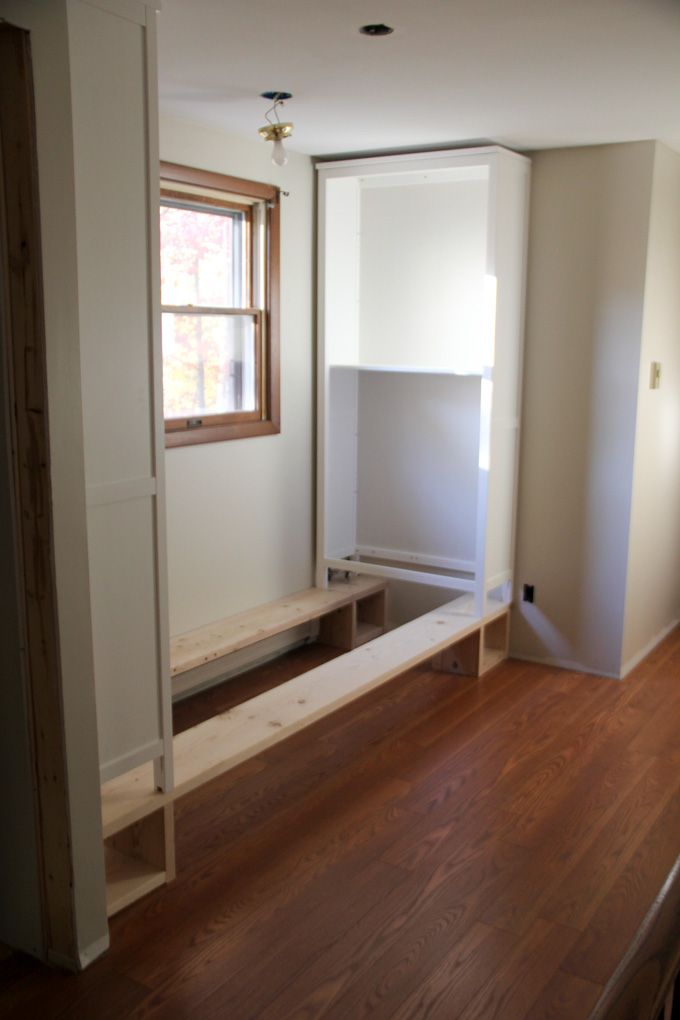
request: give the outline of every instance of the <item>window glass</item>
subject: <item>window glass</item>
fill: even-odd
[[[164,306],[247,307],[246,283],[245,230],[245,213],[234,210],[206,210],[165,204],[161,205],[161,300]]]
[[[177,314],[164,312],[163,316],[164,386],[165,415],[169,418],[191,418],[256,410],[258,405],[257,385],[256,320],[251,316],[225,315]]]

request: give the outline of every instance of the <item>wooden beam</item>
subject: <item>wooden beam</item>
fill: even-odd
[[[76,964],[78,951],[76,935],[68,793],[53,547],[45,328],[44,320],[34,101],[29,33],[0,22],[0,139],[0,283],[5,313],[1,331],[7,339],[5,356],[13,417],[10,426],[16,498],[23,611],[26,634],[25,667],[38,805],[38,840],[41,860],[46,949],[49,956]]]

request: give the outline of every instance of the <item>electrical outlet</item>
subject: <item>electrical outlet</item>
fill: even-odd
[[[524,584],[523,587],[522,601],[529,603],[534,603],[534,584]]]

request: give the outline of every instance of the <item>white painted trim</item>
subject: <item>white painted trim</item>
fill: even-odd
[[[649,654],[653,651],[655,647],[668,636],[668,634],[680,624],[680,618],[676,618],[647,643],[641,650],[629,659],[622,665],[620,675],[621,679],[625,678],[630,671],[636,666]]]
[[[426,566],[463,572],[475,575],[475,562],[471,560],[456,559],[416,553],[405,550],[399,550],[363,545],[358,545],[355,552],[360,556],[367,556],[375,558],[391,560],[399,562],[420,564]]]
[[[488,592],[502,585],[512,581],[512,570],[506,570],[486,579],[486,591]]]
[[[466,579],[455,578],[442,574],[436,574],[423,571],[393,567],[356,561],[338,560],[326,558],[322,562],[323,567],[335,570],[406,581],[444,588],[462,592],[470,592],[474,590],[474,582]]]
[[[527,158],[502,146],[492,145],[492,146],[464,148],[390,155],[360,157],[344,160],[319,162],[315,168],[326,172],[338,169],[351,169],[355,172],[351,176],[361,176],[364,168],[377,168],[371,172],[379,172],[382,166],[398,163],[421,163],[436,167],[437,161],[455,159],[460,165],[468,162],[472,164],[483,163],[491,156],[500,153],[529,165],[530,161]]]
[[[335,363],[331,363],[328,367],[332,370],[349,370],[365,372],[379,372],[387,374],[399,373],[406,374],[433,375],[442,375],[461,378],[481,378],[487,370],[490,374],[491,369],[486,369],[482,372],[471,371],[467,372],[459,372],[452,369],[426,366],[408,365],[394,365]]]
[[[101,783],[107,782],[164,754],[163,741],[159,739],[151,742],[129,753],[104,763],[100,767],[100,775]]]
[[[147,224],[148,294],[151,376],[151,403],[153,418],[152,441],[152,461],[156,484],[156,498],[154,502],[156,613],[156,631],[158,666],[158,705],[162,744],[161,757],[154,762],[154,782],[158,788],[167,791],[173,787],[173,752],[172,697],[170,675],[170,654],[165,487],[165,429],[163,400],[160,284],[161,277],[159,228],[160,178],[157,49],[157,19],[154,10],[147,9],[145,44],[147,198]]]
[[[326,205],[326,180],[318,180],[317,227],[317,341],[316,345],[317,367],[316,434],[316,548],[315,583],[318,588],[328,588],[328,572],[325,568],[324,559],[326,540],[325,536],[326,474],[326,437],[328,433],[326,395],[328,387],[325,328],[325,300],[326,288],[325,281],[326,261],[325,257]]]
[[[107,934],[85,948],[79,951],[79,960],[80,966],[83,970],[107,951],[110,945],[110,936]]]
[[[86,489],[86,500],[88,508],[149,498],[156,494],[156,479],[152,477],[143,478],[143,477],[108,483],[88,485]]]
[[[572,672],[584,673],[609,679],[620,680],[621,678],[618,674],[609,672],[595,670],[591,667],[579,662],[558,658],[549,657],[531,656],[524,654],[516,654],[511,647],[509,651],[509,657],[518,659],[519,660],[562,669]]]
[[[127,20],[142,27],[147,24],[147,9],[160,10],[160,0],[81,0],[79,1],[114,16]]]

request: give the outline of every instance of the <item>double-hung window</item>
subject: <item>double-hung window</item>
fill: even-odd
[[[164,408],[167,447],[279,432],[278,280],[279,215],[278,192],[275,187],[166,163],[161,164],[161,288]]]

